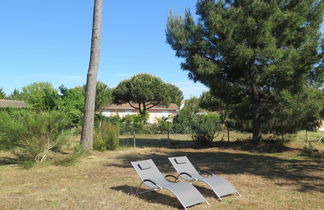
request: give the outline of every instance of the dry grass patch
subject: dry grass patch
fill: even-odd
[[[202,183],[196,185],[201,192],[212,205],[203,204],[192,207],[191,209],[271,209],[324,209],[323,199],[324,185],[323,161],[304,158],[298,159],[299,148],[289,148],[285,150],[273,152],[269,152],[261,150],[253,151],[239,147],[232,147],[228,145],[220,147],[197,149],[191,148],[190,143],[185,139],[173,147],[159,146],[160,136],[151,136],[147,138],[142,137],[142,148],[125,148],[112,152],[95,152],[90,156],[84,157],[78,164],[69,167],[55,166],[37,166],[29,170],[25,170],[13,162],[0,165],[0,209],[172,209],[181,208],[180,204],[174,196],[165,190],[161,190],[157,193],[147,193],[138,197],[133,194],[141,181],[130,164],[130,161],[152,158],[163,174],[176,173],[166,158],[170,156],[187,155],[191,161],[197,168],[210,170],[232,182],[243,197],[231,196],[225,197],[223,202],[218,201],[212,191]],[[0,161],[9,157],[10,153],[0,153]]]

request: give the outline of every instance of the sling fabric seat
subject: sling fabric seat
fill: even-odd
[[[201,181],[209,185],[219,199],[222,200],[221,197],[228,195],[238,193],[236,194],[240,195],[237,190],[233,187],[231,183],[225,179],[212,173],[208,171],[202,171],[198,172],[186,156],[183,156],[179,157],[170,157],[168,158],[171,163],[174,167],[179,175],[180,176],[186,180],[191,182],[200,181]],[[211,175],[207,177],[201,175],[200,172],[203,172],[208,174]]]
[[[207,201],[195,187],[188,183],[182,181],[176,177],[172,175],[167,175],[164,177],[151,159],[141,161],[131,162],[132,165],[140,177],[142,181],[138,188],[138,190],[143,183],[151,189],[153,189],[149,191],[155,191],[162,189],[168,190],[175,195],[185,209],[190,206],[205,202],[209,205]],[[171,182],[165,179],[165,177],[172,177],[179,182]]]

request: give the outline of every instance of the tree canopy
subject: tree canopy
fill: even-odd
[[[194,116],[201,111],[201,109],[199,105],[199,99],[195,97],[194,97],[187,100],[185,100],[185,102],[184,106],[173,119],[173,128],[176,133],[182,133],[186,134],[191,133],[191,129],[192,123],[194,119]]]
[[[104,106],[112,101],[112,89],[109,88],[105,83],[98,81],[97,80],[96,89],[95,106],[95,111],[98,111],[104,107]]]
[[[72,124],[71,126],[76,126],[80,124],[83,116],[84,100],[84,89],[82,86],[78,86],[73,88],[67,88],[63,86],[59,86],[60,94],[59,98],[56,101],[56,105],[57,109],[64,113],[71,120]]]
[[[167,106],[171,103],[175,103],[179,106],[184,96],[179,88],[171,84],[165,83],[159,78],[155,76],[146,73],[142,73],[134,76],[127,80],[122,81],[118,85],[113,91],[113,99],[114,103],[118,104],[127,103],[134,108],[138,110],[141,114],[145,114],[147,110],[152,108],[158,105],[163,105]]]
[[[6,95],[3,89],[1,87],[0,90],[0,99],[2,99],[6,98]]]
[[[324,74],[323,67],[323,52],[320,48],[322,42],[319,30],[323,15],[324,7],[324,2],[317,0],[305,1],[307,0],[293,1],[280,0],[276,1],[256,0],[233,1],[225,0],[199,0],[196,5],[198,20],[197,22],[187,9],[184,17],[169,15],[166,32],[167,41],[176,52],[177,57],[185,58],[181,65],[182,69],[189,71],[189,78],[201,82],[211,89],[212,94],[226,104],[235,104],[241,112],[237,117],[244,120],[252,120],[253,140],[258,143],[261,139],[262,123],[282,101],[285,92],[297,95],[308,90],[323,85]]]
[[[34,108],[40,110],[51,110],[55,108],[56,106],[55,102],[58,96],[58,90],[53,87],[51,83],[47,82],[35,82],[33,83],[22,88],[23,89],[19,92],[16,88],[14,91],[12,95],[11,96],[12,99],[22,100],[26,102]]]

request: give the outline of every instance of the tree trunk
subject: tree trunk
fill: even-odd
[[[260,143],[261,139],[261,124],[260,103],[258,101],[254,101],[252,106],[253,122],[253,137],[252,142],[256,143],[256,144]]]
[[[93,18],[92,35],[91,46],[90,59],[87,77],[87,81],[85,94],[85,98],[84,113],[81,140],[82,149],[87,151],[93,149],[93,136],[94,120],[95,106],[96,84],[97,74],[99,65],[100,49],[101,34],[102,12],[103,0],[95,0],[94,3]]]
[[[227,131],[228,142],[230,142],[230,132],[229,123],[228,122],[226,123]]]

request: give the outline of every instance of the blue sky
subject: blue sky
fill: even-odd
[[[92,17],[93,0],[0,0],[0,23],[1,27],[0,40],[1,76],[0,85],[8,95],[13,89],[22,87],[36,81],[49,81],[57,88],[62,84],[68,87],[85,84],[89,58]],[[101,55],[98,79],[106,83],[111,87],[117,85],[120,81],[128,78],[137,73],[146,72],[157,76],[170,83],[177,85],[184,93],[185,98],[192,96],[199,96],[202,91],[207,89],[202,85],[194,83],[187,78],[187,72],[180,70],[180,59],[175,57],[175,53],[166,42],[165,29],[167,18],[171,8],[174,13],[183,14],[185,9],[195,7],[195,0],[142,0],[138,1],[130,0],[104,0]]]
[[[8,95],[15,88],[20,88],[36,81],[49,81],[57,88],[62,84],[68,87],[72,87],[85,84],[88,66],[91,32],[93,0],[0,0],[0,25],[2,29],[0,35],[0,53],[1,65],[0,70],[1,74],[0,85]],[[180,70],[180,59],[175,57],[175,53],[166,42],[165,29],[167,18],[171,8],[174,14],[183,14],[186,8],[190,8],[194,12],[196,0],[141,0],[137,1],[131,0],[104,0],[102,35],[101,56],[98,79],[106,83],[111,87],[115,86],[122,80],[130,78],[134,74],[145,72],[155,75],[170,83],[177,85],[184,93],[185,98],[192,96],[198,96],[207,88],[200,84],[195,84],[187,78],[187,72]]]

